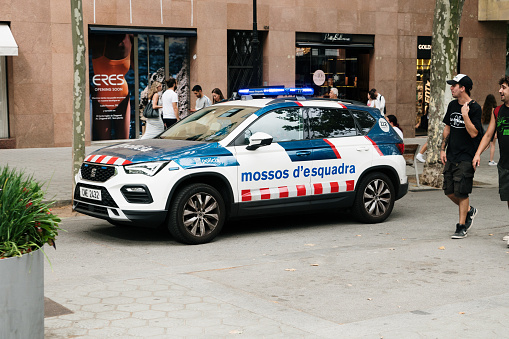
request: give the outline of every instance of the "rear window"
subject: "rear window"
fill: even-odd
[[[377,120],[366,111],[360,111],[352,110],[351,112],[355,119],[363,135],[366,135],[372,128],[375,124]]]
[[[314,108],[312,107],[308,109],[308,114],[310,126],[310,133],[311,139],[330,138],[353,136],[358,134],[353,117],[347,110],[331,108]]]

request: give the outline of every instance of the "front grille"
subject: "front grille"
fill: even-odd
[[[105,182],[110,178],[115,175],[115,167],[113,166],[98,165],[96,164],[83,163],[81,167],[81,174],[82,178],[87,180],[99,182]]]
[[[74,194],[74,199],[77,200],[87,202],[93,204],[101,205],[111,207],[117,208],[118,206],[113,199],[109,193],[106,188],[98,186],[79,183],[76,186]],[[101,190],[101,196],[102,200],[100,201],[81,197],[80,194],[80,187],[84,187],[88,188]]]

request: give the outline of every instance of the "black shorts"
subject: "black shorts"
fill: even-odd
[[[473,179],[475,172],[471,162],[464,162],[456,163],[446,162],[443,173],[444,177],[443,190],[446,195],[454,194],[457,198],[468,198],[468,196],[472,191]]]
[[[509,201],[509,170],[507,169],[501,168],[500,165],[497,165],[498,169],[499,179],[499,192],[501,201]]]
[[[162,119],[166,129],[167,129],[177,122],[177,119],[168,119],[164,118]]]

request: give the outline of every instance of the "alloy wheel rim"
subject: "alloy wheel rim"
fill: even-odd
[[[196,237],[202,237],[211,233],[217,226],[219,222],[219,206],[216,200],[212,195],[202,192],[195,194],[189,198],[184,207],[183,219],[183,223],[187,231],[192,235]]]
[[[365,209],[370,215],[378,217],[386,213],[390,205],[391,197],[391,193],[389,188],[386,182],[380,179],[375,179],[368,184],[364,190],[363,201]]]

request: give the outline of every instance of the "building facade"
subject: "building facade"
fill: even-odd
[[[435,1],[401,0],[368,1],[364,0],[301,0],[257,1],[257,24],[260,44],[258,49],[253,49],[253,0],[83,0],[85,38],[87,50],[87,93],[89,104],[86,110],[86,141],[139,138],[142,129],[139,112],[146,99],[147,88],[153,80],[160,80],[169,75],[177,79],[181,114],[186,115],[194,106],[196,99],[190,90],[196,84],[201,85],[205,94],[210,97],[213,88],[220,88],[226,97],[241,88],[256,83],[262,85],[313,86],[316,95],[324,95],[334,86],[343,98],[365,101],[369,88],[375,88],[386,97],[387,113],[396,115],[406,137],[414,137],[416,120],[426,109],[426,81],[429,76],[429,52]],[[70,1],[66,0],[0,0],[0,148],[13,148],[70,146],[72,142],[73,60]],[[460,29],[459,72],[468,74],[474,81],[472,97],[482,104],[486,95],[498,91],[497,80],[505,74],[507,22],[501,18],[486,16],[486,0],[465,2]],[[17,46],[17,54],[8,46],[4,46],[5,28],[11,33]],[[255,67],[258,58],[261,66]]]

